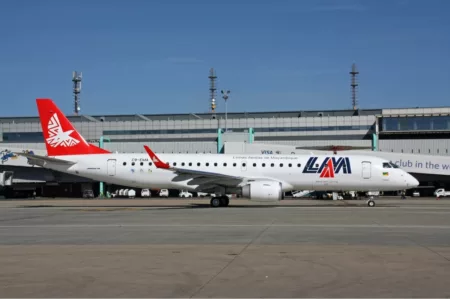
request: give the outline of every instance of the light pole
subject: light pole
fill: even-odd
[[[228,95],[230,94],[230,90],[224,91],[225,90],[221,90],[221,94],[223,95],[222,97],[225,101],[225,119],[226,117],[225,122],[225,133],[227,133],[227,103]]]

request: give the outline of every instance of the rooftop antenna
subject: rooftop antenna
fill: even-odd
[[[213,114],[213,118],[215,118],[216,100],[215,101],[216,93],[216,81],[217,77],[213,68],[212,69],[211,67],[210,72],[208,77],[210,81],[210,89],[209,87],[210,93],[210,98],[211,104],[210,108],[211,108],[210,112]]]
[[[81,89],[82,73],[80,72],[74,71],[73,74],[73,80],[72,78],[73,84],[74,104],[74,111],[75,115],[79,115],[80,107],[79,99],[79,95],[81,91]]]
[[[353,110],[357,110],[357,93],[356,95],[358,85],[356,77],[359,73],[357,70],[356,65],[354,62],[352,65],[352,69],[350,73],[351,75],[351,79],[352,97],[352,102]]]

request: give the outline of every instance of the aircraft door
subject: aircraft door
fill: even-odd
[[[362,164],[362,175],[363,179],[370,179],[371,177],[371,162],[365,161],[363,161]]]
[[[107,162],[107,174],[110,176],[115,176],[116,172],[116,159],[109,159]]]
[[[241,164],[241,169],[242,171],[246,171],[247,169],[247,161],[243,161]]]

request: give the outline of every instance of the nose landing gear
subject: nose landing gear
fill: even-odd
[[[367,205],[370,207],[374,207],[375,205],[374,197],[373,196],[369,197],[369,198],[367,202]]]

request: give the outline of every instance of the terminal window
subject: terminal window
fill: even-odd
[[[374,130],[374,125],[350,125],[346,126],[316,126],[288,127],[266,127],[254,128],[254,131],[263,133],[266,132],[297,132],[320,131],[328,131],[351,130]],[[217,133],[217,129],[213,129],[166,129],[144,130],[107,130],[103,131],[103,136],[120,135],[156,135],[179,134],[212,134]],[[248,128],[233,128],[232,131],[235,132],[244,132]]]
[[[380,130],[383,131],[432,131],[434,130],[439,131],[446,130],[450,130],[450,116],[420,116],[416,117],[388,117],[382,118],[381,123]]]
[[[42,132],[5,132],[1,135],[3,135],[3,141],[6,142],[43,142],[44,138]]]

